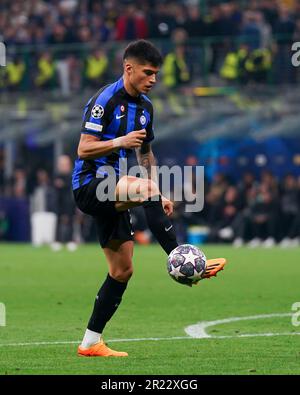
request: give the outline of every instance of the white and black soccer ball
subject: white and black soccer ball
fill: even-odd
[[[168,272],[172,279],[182,284],[190,286],[194,283],[196,283],[201,280],[206,268],[206,257],[204,253],[197,247],[193,245],[189,244],[184,244],[177,247],[169,254],[167,262],[167,268]]]

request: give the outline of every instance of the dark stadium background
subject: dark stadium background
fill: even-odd
[[[93,390],[91,375],[95,375],[95,389],[99,390],[107,375],[117,376],[116,382],[128,381],[123,375],[180,375],[194,375],[201,391],[212,375],[210,391],[226,374],[241,380],[242,387],[256,381],[258,375],[280,377],[300,374],[300,300],[299,296],[300,172],[300,0],[0,0],[0,372],[1,390],[6,376],[10,387],[17,381],[8,376],[23,375],[25,390],[26,375],[40,375],[56,376],[70,375],[69,384],[78,384],[86,374],[86,389]],[[155,113],[153,150],[160,165],[205,166],[204,210],[190,214],[185,209],[186,202],[175,202],[174,223],[180,243],[187,242],[197,245],[209,259],[224,257],[227,261],[225,270],[209,281],[205,279],[196,286],[186,287],[172,280],[167,271],[167,257],[159,244],[154,243],[140,208],[132,210],[135,231],[134,274],[118,311],[105,329],[104,340],[114,349],[128,352],[129,358],[79,358],[77,352],[99,284],[107,274],[106,260],[96,240],[96,230],[91,219],[75,208],[71,188],[71,175],[81,128],[83,109],[87,101],[102,85],[115,81],[122,74],[122,56],[127,43],[140,38],[150,39],[161,50],[164,60],[157,84],[150,94]],[[184,188],[195,188],[196,179],[186,179]]]
[[[77,244],[96,240],[95,231],[89,218],[82,215],[73,204],[70,183],[70,175],[79,137],[82,111],[87,99],[103,85],[121,76],[121,58],[124,48],[129,41],[140,38],[151,39],[161,50],[165,59],[157,86],[151,94],[155,110],[155,139],[153,147],[160,165],[205,165],[205,206],[202,212],[187,215],[178,203],[175,219],[181,241],[201,240],[204,232],[206,242],[250,243],[259,239],[267,247],[279,243],[283,246],[299,245],[300,229],[300,141],[299,137],[300,69],[292,65],[292,43],[300,41],[300,2],[296,0],[230,1],[138,1],[48,0],[4,1],[0,5],[0,40],[6,44],[6,66],[0,68],[0,241],[31,241],[31,214],[43,210],[57,216],[56,243],[71,243],[71,249]],[[134,214],[137,243],[147,244],[151,239],[145,226],[142,211],[137,209]],[[252,213],[264,213],[263,223],[256,220]],[[60,169],[56,165],[63,154],[64,163]]]

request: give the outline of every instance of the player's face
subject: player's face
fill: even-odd
[[[134,61],[130,61],[132,62],[126,64],[125,67],[131,87],[138,93],[147,94],[156,83],[157,74],[159,71],[159,67],[152,66],[151,64],[140,64]]]

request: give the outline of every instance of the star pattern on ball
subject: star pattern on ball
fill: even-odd
[[[172,271],[170,271],[170,275],[176,278],[177,280],[180,277],[185,277],[185,275],[180,272],[180,270],[181,266],[176,267],[176,269],[173,265],[172,267]]]
[[[191,250],[190,249],[188,253],[182,253],[182,254],[185,258],[185,263],[191,262],[192,263],[194,262],[195,256]]]

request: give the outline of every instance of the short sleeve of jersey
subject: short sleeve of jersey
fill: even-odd
[[[151,103],[150,114],[150,118],[148,123],[146,127],[146,138],[143,140],[147,143],[151,142],[154,138],[153,120],[153,108]]]
[[[105,94],[100,94],[96,99],[94,98],[90,99],[86,105],[84,111],[82,128],[81,133],[93,135],[100,138],[105,131],[108,124],[108,117],[109,115],[107,109],[107,98]]]

